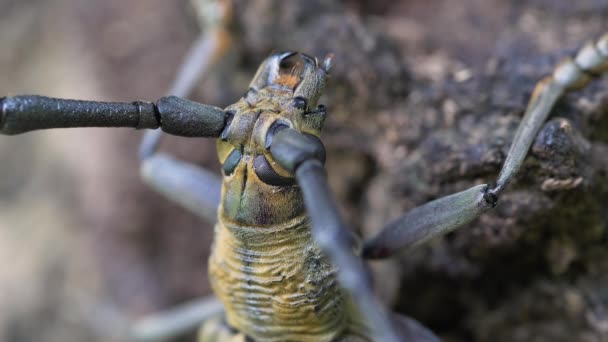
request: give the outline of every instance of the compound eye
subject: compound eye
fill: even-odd
[[[232,175],[237,166],[242,158],[242,154],[240,150],[236,149],[234,149],[228,156],[225,161],[222,167],[223,173],[227,176]]]
[[[276,186],[290,186],[295,184],[295,179],[279,175],[272,167],[264,155],[259,155],[254,158],[253,164],[254,170],[259,179],[263,182],[269,185]]]

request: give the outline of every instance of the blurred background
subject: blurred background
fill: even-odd
[[[190,98],[223,107],[241,96],[258,65],[273,50],[294,49],[321,57],[330,52],[336,54],[335,69],[323,101],[331,108],[325,131],[330,181],[349,224],[364,236],[370,236],[393,217],[428,200],[495,179],[534,84],[562,57],[571,54],[585,42],[608,31],[608,3],[604,0],[464,0],[456,2],[445,0],[312,0],[233,0],[233,18],[229,28],[233,38],[226,56],[203,78]],[[14,137],[0,137],[0,311],[0,341],[120,341],[129,321],[209,293],[206,264],[213,228],[144,187],[138,177],[137,146],[142,133],[126,129],[73,129],[36,132]],[[582,92],[566,96],[539,135],[521,173],[494,211],[455,233],[388,261],[373,263],[378,295],[390,306],[423,322],[447,341],[608,341],[608,89],[605,78]],[[123,101],[154,100],[166,93],[185,53],[201,31],[198,15],[188,0],[0,0],[0,95],[35,94],[67,98]],[[161,149],[203,166],[219,170],[212,141],[166,137]]]

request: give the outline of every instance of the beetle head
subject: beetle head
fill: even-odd
[[[294,105],[307,111],[316,107],[318,101],[324,89],[327,77],[331,67],[333,56],[329,54],[320,65],[317,59],[305,54],[291,51],[287,52],[276,53],[270,56],[262,63],[250,84],[250,91],[257,92],[268,87],[290,91],[293,95]]]
[[[323,91],[331,64],[331,55],[321,63],[316,59],[304,54],[293,52],[275,53],[264,60],[253,79],[247,92],[241,100],[226,108],[227,118],[226,125],[217,143],[218,157],[223,166],[224,177],[221,216],[231,221],[260,226],[284,222],[304,214],[304,205],[293,174],[274,160],[270,148],[275,133],[287,127],[311,136],[311,139],[318,139],[326,116],[325,107],[317,104]]]

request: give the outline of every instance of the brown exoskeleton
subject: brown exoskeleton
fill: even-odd
[[[217,138],[223,177],[221,181],[207,172],[154,152],[153,144],[145,144],[142,153],[144,178],[156,188],[192,210],[211,216],[217,212],[217,224],[209,277],[225,312],[225,320],[210,320],[201,328],[200,341],[258,340],[262,341],[403,340],[437,340],[432,334],[412,320],[394,317],[377,304],[372,295],[359,255],[368,258],[388,257],[403,247],[415,245],[467,223],[495,205],[501,193],[521,164],[533,139],[556,101],[566,91],[585,86],[592,77],[608,71],[608,35],[595,43],[589,44],[573,59],[567,60],[538,85],[497,182],[496,186],[481,185],[416,208],[387,226],[380,235],[360,248],[340,219],[328,189],[323,170],[324,150],[319,136],[327,110],[317,105],[332,61],[328,57],[321,63],[309,56],[293,52],[274,54],[264,61],[244,97],[225,109],[194,103],[178,97],[165,97],[154,103],[105,103],[54,99],[35,96],[4,97],[0,103],[0,131],[6,134],[15,134],[41,128],[87,126],[121,126],[157,129],[176,135]]]

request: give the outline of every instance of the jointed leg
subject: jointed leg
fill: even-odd
[[[412,210],[383,228],[380,234],[373,239],[365,242],[362,253],[362,257],[373,259],[389,257],[401,249],[421,244],[437,236],[451,231],[473,220],[489,209],[494,208],[497,199],[489,191],[489,185],[483,184],[458,193],[435,200]]]
[[[519,169],[535,137],[558,99],[566,92],[583,88],[590,83],[593,79],[608,71],[608,33],[596,42],[585,45],[574,58],[567,58],[558,65],[551,76],[546,77],[537,84],[517,132],[497,181],[496,187],[490,191],[497,196],[504,189]]]
[[[210,222],[215,222],[217,217],[217,208],[220,202],[221,192],[221,177],[215,173],[196,166],[192,164],[183,162],[164,154],[154,154],[154,155],[142,161],[140,170],[142,178],[147,184],[168,198],[186,208]]]
[[[595,77],[608,71],[608,33],[595,43],[589,43],[573,58],[568,58],[558,65],[552,75],[547,77],[538,83],[517,132],[495,186],[492,190],[486,185],[478,186],[450,196],[444,197],[414,209],[386,226],[378,235],[364,245],[363,256],[367,258],[383,258],[391,256],[401,249],[417,245],[437,236],[457,228],[476,218],[488,209],[494,206],[499,196],[519,169],[533,141],[557,100],[566,92],[584,87]]]

